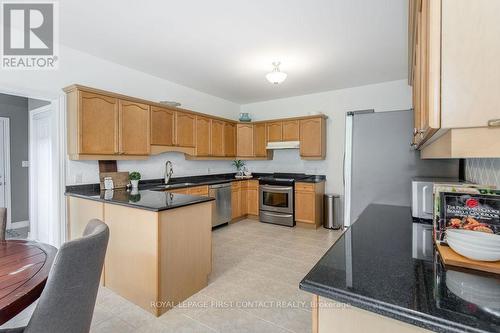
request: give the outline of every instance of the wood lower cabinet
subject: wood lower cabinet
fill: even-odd
[[[299,183],[301,182],[295,184],[295,218],[296,222],[305,223],[317,227],[321,226],[323,219],[323,198],[325,190],[325,182],[317,183]]]
[[[177,111],[175,119],[175,139],[174,144],[180,147],[195,148],[196,132],[196,116],[192,114],[184,112]]]
[[[149,155],[150,151],[150,109],[149,105],[123,100],[119,100],[119,153],[126,155]]]
[[[283,141],[282,132],[282,123],[281,121],[278,121],[274,122],[267,122],[266,124],[266,128],[267,142],[276,142]]]
[[[209,118],[198,116],[196,116],[196,142],[195,151],[196,156],[210,156],[210,125],[211,121]]]
[[[283,121],[282,126],[282,141],[298,141],[299,139],[299,121],[297,120],[291,120],[287,121]]]
[[[313,118],[303,119],[299,121],[300,151],[300,156],[305,159],[324,159],[326,156],[326,121],[324,117]]]
[[[210,156],[221,157],[225,156],[224,149],[224,134],[225,122],[219,120],[213,119],[211,120],[210,141]]]
[[[236,155],[236,124],[232,123],[226,122],[224,124],[223,147],[224,145],[224,156],[229,157],[235,157]]]
[[[201,186],[191,187],[187,189],[187,194],[195,196],[209,196],[209,189],[208,185],[203,185],[205,186]]]
[[[267,155],[266,144],[266,124],[264,123],[256,123],[258,124],[254,124],[253,142],[253,146],[254,156],[257,157],[266,157]]]
[[[237,124],[237,157],[254,157],[254,126],[253,124]]]
[[[118,99],[98,94],[83,91],[73,90],[67,95],[68,107],[68,154],[75,154],[104,155],[118,153],[119,129],[119,118]]]
[[[250,180],[248,181],[247,190],[247,214],[249,215],[258,216],[259,214],[259,182],[256,180]]]
[[[231,197],[232,219],[236,219],[240,218],[242,216],[241,205],[241,182],[237,181],[231,183]]]
[[[151,109],[151,144],[153,145],[174,146],[174,131],[175,115],[175,111],[160,107],[152,106]]]

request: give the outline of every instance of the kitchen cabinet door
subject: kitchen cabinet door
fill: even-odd
[[[172,146],[174,143],[174,131],[175,115],[175,111],[160,107],[152,106],[151,109],[151,144],[154,145]]]
[[[232,217],[232,219],[240,218],[241,214],[241,188],[237,188],[239,189],[232,189],[231,196]]]
[[[235,157],[236,155],[236,124],[227,122],[225,123],[224,124],[224,141],[223,139],[224,145],[224,155],[227,157]]]
[[[247,191],[247,206],[248,204],[247,210],[247,214],[257,216],[259,215],[259,192],[258,188],[249,188]]]
[[[500,13],[500,1],[484,0],[465,1],[451,0],[442,0],[442,36],[442,54],[441,119],[443,128],[487,127],[489,122],[495,120],[500,121],[500,25],[498,21],[498,13]]]
[[[314,191],[313,192],[307,191],[295,191],[295,217],[296,221],[306,223],[315,223],[315,199],[316,195]]]
[[[225,122],[219,120],[211,119],[211,130],[210,137],[211,135],[210,146],[210,156],[220,157],[224,157],[224,146],[223,142],[224,134],[224,126]]]
[[[210,124],[211,120],[208,118],[200,116],[196,116],[196,156],[210,156]]]
[[[276,122],[270,122],[266,123],[267,133],[267,142],[277,142],[282,141],[282,124],[281,120]]]
[[[300,137],[300,156],[306,159],[324,159],[326,155],[326,123],[324,117],[319,117],[317,118],[313,118],[303,119],[299,121],[300,127],[299,131]]]
[[[78,121],[78,153],[95,155],[106,154],[117,154],[119,149],[118,145],[119,137],[119,121],[118,100],[115,98],[93,93],[80,91],[79,96]]]
[[[283,121],[282,128],[282,140],[285,141],[298,141],[299,139],[299,121],[297,120],[291,120],[289,121]]]
[[[119,148],[120,154],[129,155],[149,155],[150,151],[150,109],[149,105],[125,100],[119,100]]]
[[[267,155],[266,144],[266,124],[264,123],[256,123],[258,124],[254,124],[254,132],[253,136],[254,142],[254,156],[257,157],[266,157]]]
[[[195,115],[183,112],[177,111],[175,119],[176,119],[175,126],[175,140],[174,145],[182,147],[188,147],[192,148],[195,147],[195,139],[196,119]]]
[[[237,157],[253,157],[254,155],[253,142],[253,138],[254,132],[252,124],[237,124]]]
[[[183,188],[179,189],[169,190],[167,192],[173,193],[176,194],[181,194],[188,195],[189,193],[189,189],[187,188]]]

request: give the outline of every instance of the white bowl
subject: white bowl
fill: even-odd
[[[447,229],[446,234],[447,238],[451,238],[472,243],[483,246],[496,247],[500,246],[500,235],[486,233],[484,232],[466,230],[456,229]]]
[[[469,248],[473,250],[490,252],[495,253],[500,253],[500,247],[498,246],[480,245],[469,241],[465,241],[460,239],[456,239],[452,237],[447,236],[446,240],[448,241],[450,240],[455,243],[463,247],[465,247]]]
[[[473,237],[464,237],[459,234],[448,232],[446,232],[446,238],[456,240],[464,243],[469,244],[476,246],[484,247],[494,249],[499,249],[500,251],[500,242],[493,241],[486,239],[481,239]]]
[[[490,251],[480,250],[473,248],[469,245],[465,245],[461,242],[457,242],[456,240],[452,239],[447,239],[448,245],[456,252],[461,255],[473,260],[486,261],[500,261],[500,252],[494,251]]]

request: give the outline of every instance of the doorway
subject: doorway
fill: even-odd
[[[0,117],[0,207],[4,207],[7,208],[7,229],[11,229],[11,210],[10,171],[10,122],[9,118],[5,117]]]
[[[54,222],[54,212],[56,209],[54,202],[55,193],[53,183],[53,179],[58,176],[54,173],[54,149],[57,138],[54,134],[54,113],[50,105],[46,106],[29,111],[29,152],[30,168],[29,172],[30,202],[30,238],[46,243],[54,244],[57,236],[57,226]]]

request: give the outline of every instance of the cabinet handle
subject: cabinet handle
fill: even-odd
[[[493,119],[488,121],[488,127],[500,127],[500,119]]]
[[[417,148],[417,144],[413,143],[415,142],[410,142],[410,146],[411,150],[416,150]]]

